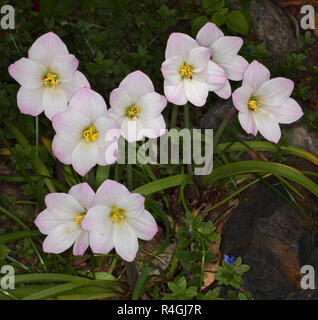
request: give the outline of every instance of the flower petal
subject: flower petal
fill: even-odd
[[[129,142],[133,142],[141,140],[143,137],[141,132],[139,131],[142,130],[142,121],[137,118],[138,119],[134,119],[124,118],[124,119],[121,125],[121,135]]]
[[[214,62],[209,60],[208,64],[208,68],[207,68],[200,74],[206,82],[208,86],[210,91],[215,91],[221,89],[225,86],[227,79],[226,75],[223,69]]]
[[[46,209],[40,213],[36,218],[34,222],[42,234],[48,234],[61,224],[65,223],[65,220],[58,219],[53,215],[50,213],[48,209]]]
[[[142,211],[144,210],[144,206],[145,198],[141,195],[136,193],[132,193],[124,197],[121,197],[117,203],[117,206],[124,210],[128,212],[133,211]]]
[[[184,87],[186,96],[189,101],[194,105],[199,107],[203,106],[206,102],[209,90],[207,84],[203,81],[198,80],[195,77],[191,79],[193,80],[185,80],[184,83]]]
[[[203,47],[198,47],[191,50],[190,50],[187,62],[188,65],[192,66],[193,70],[193,72],[200,72],[204,70],[207,66],[208,62],[210,61],[210,57],[211,53],[210,49]]]
[[[74,186],[69,190],[68,194],[69,194],[74,198],[86,209],[88,209],[92,207],[94,203],[95,192],[93,190],[89,185],[89,184],[85,182],[86,183],[81,183]]]
[[[208,22],[200,29],[196,37],[196,39],[200,45],[206,47],[210,48],[215,41],[220,38],[224,37],[223,33],[214,23]]]
[[[77,224],[73,222],[68,222],[70,223],[65,223],[57,227],[51,232],[49,234],[45,239],[43,243],[43,251],[47,253],[52,253],[57,254],[61,253],[65,251],[72,246],[81,233],[81,229]]]
[[[27,89],[39,89],[42,85],[42,79],[46,71],[44,67],[40,64],[36,62],[26,58],[22,58],[17,61],[9,66],[8,71],[9,73],[19,84]]]
[[[155,220],[151,214],[146,210],[145,210],[141,212],[137,212],[139,213],[134,215],[129,215],[127,218],[127,222],[129,225],[133,230],[137,237],[143,240],[151,240],[157,232],[158,230],[157,224]]]
[[[214,92],[220,97],[224,99],[228,99],[231,95],[231,89],[230,82],[227,80],[223,88],[219,89],[215,91]]]
[[[176,56],[180,56],[183,60],[186,60],[189,54],[190,50],[196,47],[198,47],[198,43],[192,38],[186,34],[180,33],[172,33],[169,37],[166,48],[165,55],[166,59],[170,59]]]
[[[77,69],[79,62],[77,58],[73,55],[69,54],[65,55],[61,55],[54,57],[53,62],[52,60],[51,70],[58,75],[59,80],[63,82],[69,82],[74,76],[74,74]]]
[[[166,132],[166,124],[164,119],[162,115],[157,116],[151,119],[142,120],[142,127],[143,127],[140,133],[144,136],[150,138],[156,138],[162,135]]]
[[[180,56],[176,56],[166,60],[162,63],[161,69],[164,79],[170,83],[171,84],[178,84],[181,80],[182,79],[179,70],[183,65],[184,61]]]
[[[243,42],[242,38],[233,36],[225,36],[218,39],[212,44],[211,49],[212,60],[216,60],[217,64],[219,59],[223,59],[230,58],[236,55],[239,51],[243,44]]]
[[[43,88],[33,89],[27,89],[23,87],[20,87],[17,94],[17,104],[21,112],[22,113],[32,115],[32,116],[36,116],[43,112]]]
[[[161,113],[166,106],[167,105],[167,101],[165,97],[155,92],[151,92],[143,96],[137,101],[136,105],[140,108],[140,112],[139,116],[144,119],[148,119],[153,118],[161,114]]]
[[[303,112],[301,107],[299,105],[294,99],[290,98],[287,101],[281,105],[273,106],[264,106],[264,108],[275,116],[276,119],[279,123],[288,124],[295,122],[303,116]]]
[[[115,88],[110,94],[110,104],[111,108],[110,110],[115,113],[120,116],[125,116],[126,114],[127,108],[131,106],[133,102],[130,97],[127,93],[125,89],[121,88]]]
[[[89,242],[90,238],[89,232],[82,231],[75,241],[73,249],[73,255],[78,256],[79,256],[83,255],[89,246]]]
[[[235,108],[241,112],[248,112],[248,102],[253,92],[253,89],[249,86],[245,85],[247,86],[243,86],[235,90],[232,95],[233,105],[234,103]]]
[[[154,87],[152,82],[148,76],[142,72],[138,70],[136,71],[131,73],[126,76],[122,81],[119,86],[121,88],[125,89],[125,90],[131,99],[134,104],[139,98],[148,93],[154,91]]]
[[[131,262],[135,259],[138,249],[138,242],[137,237],[133,230],[132,229],[127,223],[123,223],[121,224],[116,223],[114,224],[113,237],[113,241],[115,248],[116,252],[118,253],[120,257],[126,261]]]
[[[264,100],[264,104],[269,105],[274,105],[272,106],[279,105],[285,103],[290,96],[293,90],[294,86],[294,82],[291,80],[284,78],[278,77],[280,78],[275,78],[270,80],[266,82],[255,92],[255,96],[259,98]]]
[[[177,84],[172,84],[165,80],[164,83],[164,93],[168,101],[176,105],[182,105],[186,104],[188,100],[185,93],[184,85],[183,81],[181,81]]]
[[[74,110],[80,112],[88,118],[90,122],[93,122],[99,117],[105,116],[107,112],[107,108],[106,103],[102,96],[98,93],[94,91],[89,88],[80,88],[72,98],[69,104],[69,109]]]
[[[272,114],[268,112],[263,108],[259,108],[256,112],[252,112],[253,117],[257,127],[260,132],[264,138],[272,142],[277,143],[280,139],[281,135],[281,131],[278,123],[276,119]]]
[[[69,53],[67,47],[63,42],[57,35],[52,32],[50,32],[43,35],[36,40],[33,44],[29,50],[28,55],[29,59],[31,59],[40,63],[46,67],[46,68],[50,68],[53,60],[56,56],[61,55],[65,55]]]
[[[97,143],[92,142],[88,142],[84,140],[81,140],[76,146],[73,151],[72,156],[72,165],[75,171],[82,176],[83,176],[92,168],[97,164],[97,161],[99,153],[98,147]]]
[[[110,233],[106,234],[100,234],[96,232],[91,232],[90,235],[90,245],[92,249],[93,252],[99,254],[107,254],[114,248],[113,239],[113,232],[111,231]]]
[[[111,207],[117,204],[120,199],[130,195],[130,193],[127,188],[123,185],[115,181],[108,179],[99,187],[95,195],[95,204],[98,205],[105,205],[109,207]]]
[[[96,232],[100,234],[104,234],[106,235],[112,232],[112,224],[113,224],[110,216],[111,208],[107,206],[103,205],[95,204],[94,206],[90,208],[82,221],[81,226],[84,230],[86,230],[90,232]]]
[[[46,117],[51,120],[57,114],[67,110],[68,105],[67,101],[67,97],[65,93],[62,89],[58,88],[56,88],[53,90],[46,88],[43,93],[43,106]]]
[[[239,120],[240,123],[243,129],[249,134],[253,134],[254,136],[256,135],[258,130],[255,124],[255,122],[251,111],[246,111],[248,112],[239,112],[238,116]]]
[[[223,69],[228,79],[236,81],[241,81],[243,78],[244,73],[246,70],[248,66],[248,62],[242,57],[238,55],[231,58],[232,59],[223,60],[218,63]]]
[[[52,149],[54,154],[58,159],[61,162],[68,165],[72,163],[72,153],[74,149],[78,143],[78,141],[74,140],[64,140],[60,135],[56,134],[53,139],[52,144]]]
[[[94,123],[94,125],[98,133],[97,137],[96,142],[100,148],[101,148],[105,147],[107,143],[111,142],[115,142],[119,137],[120,135],[120,129],[116,121],[113,119],[109,117],[99,117]]]
[[[270,79],[270,71],[262,64],[255,60],[247,67],[247,68],[244,74],[242,86],[246,86],[247,85],[254,89],[253,90],[254,92],[258,90],[262,85]]]
[[[74,220],[75,214],[79,214],[83,212],[85,212],[85,208],[75,199],[70,195],[65,193],[51,193],[46,195],[45,200],[45,201],[47,208],[52,215],[59,219],[67,220],[72,221]]]

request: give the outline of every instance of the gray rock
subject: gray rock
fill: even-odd
[[[313,132],[309,133],[305,125],[303,125],[299,124],[299,125],[291,127],[287,132],[290,136],[290,144],[301,148],[315,155],[316,156],[318,156],[318,136]]]
[[[222,253],[242,257],[243,263],[250,264],[251,270],[245,274],[243,287],[252,293],[254,299],[310,299],[318,297],[318,288],[306,291],[300,288],[301,275],[300,270],[301,266],[308,264],[318,268],[318,236],[304,223],[303,219],[274,192],[263,186],[259,186],[261,189],[256,197],[251,200],[245,205],[235,210],[227,222],[223,230],[221,247]]]

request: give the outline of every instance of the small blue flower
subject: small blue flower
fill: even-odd
[[[250,53],[251,52],[251,48],[247,48],[245,51],[246,53]]]
[[[226,263],[231,265],[234,264],[235,260],[236,260],[234,256],[226,255],[224,255],[224,259]]]

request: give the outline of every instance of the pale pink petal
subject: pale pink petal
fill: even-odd
[[[154,118],[159,115],[160,115],[163,110],[166,106],[167,105],[167,101],[165,97],[155,92],[153,92],[145,95],[138,100],[136,104],[140,109],[140,111],[139,116],[144,119],[147,119]]]
[[[40,63],[46,67],[46,68],[50,68],[53,60],[56,56],[61,55],[68,55],[68,50],[66,46],[63,42],[57,35],[52,32],[50,32],[43,35],[36,40],[33,44],[29,50],[28,55],[29,59],[31,59]]]
[[[87,140],[81,140],[74,149],[72,155],[72,165],[75,171],[82,176],[83,176],[98,163],[97,162],[99,152],[97,143],[89,142],[85,141]]]
[[[197,42],[194,39],[187,35],[182,33],[172,33],[169,37],[165,53],[165,57],[166,59],[170,59],[176,56],[180,56],[182,59],[186,60],[189,54],[190,50],[194,48],[199,46]]]
[[[212,60],[218,61],[219,59],[223,59],[232,57],[236,55],[239,51],[243,44],[243,42],[242,38],[233,36],[225,36],[218,39],[212,44],[211,49]]]
[[[65,193],[51,193],[46,195],[45,199],[45,203],[50,213],[57,218],[60,219],[72,221],[74,220],[75,214],[80,214],[86,211],[84,207],[76,200],[70,195]]]
[[[46,71],[46,69],[40,64],[27,58],[22,58],[17,61],[9,66],[8,71],[11,76],[22,86],[27,89],[37,89],[41,87],[43,83],[42,82],[43,77]]]
[[[274,105],[272,106],[279,105],[285,103],[290,96],[293,90],[294,86],[294,82],[291,80],[284,78],[278,77],[280,78],[275,78],[270,80],[266,82],[255,92],[255,96],[260,99],[264,99],[264,104],[269,105]]]
[[[137,119],[139,118],[132,120],[134,119],[125,118],[122,123],[121,126],[121,135],[129,142],[133,142],[141,140],[143,137],[141,133],[140,134],[140,130],[142,130],[142,120]]]
[[[98,205],[105,205],[109,207],[111,207],[117,204],[120,199],[130,195],[130,193],[127,188],[123,185],[115,181],[108,179],[99,187],[95,195],[95,204]]]
[[[185,80],[184,83],[184,87],[186,96],[189,101],[194,105],[199,107],[203,106],[206,102],[209,90],[207,84],[203,81],[197,80],[196,78],[192,78],[192,80]]]
[[[65,223],[65,220],[58,219],[53,215],[46,209],[40,213],[36,218],[34,222],[42,234],[48,234],[52,231],[58,226],[63,223]]]
[[[77,69],[79,62],[77,58],[73,55],[69,54],[65,55],[59,56],[54,57],[53,61],[52,62],[51,69],[54,73],[58,74],[58,77],[59,81],[64,82],[69,82],[74,76],[75,72]]]
[[[107,142],[112,142],[116,141],[119,137],[120,135],[120,129],[116,121],[113,119],[109,117],[99,117],[94,123],[94,125],[98,133],[97,137],[96,142],[100,148],[105,147]]]
[[[294,99],[290,98],[287,101],[281,105],[273,106],[264,106],[265,109],[274,115],[276,119],[279,123],[288,124],[295,122],[303,116],[303,112],[301,107],[299,105]]]
[[[150,138],[156,138],[164,134],[166,130],[166,124],[164,119],[162,115],[160,115],[156,117],[151,119],[142,120],[142,128],[140,134],[141,132],[143,136]]]
[[[88,118],[81,113],[73,110],[69,110],[58,114],[52,119],[52,124],[54,129],[59,136],[65,140],[77,142],[78,143],[83,137],[83,131],[91,124]]]
[[[121,88],[125,89],[131,100],[134,103],[141,97],[146,94],[154,91],[154,87],[152,82],[148,76],[144,73],[138,70],[136,71],[131,73],[126,76],[122,81],[119,86]]]
[[[248,112],[248,102],[252,95],[253,91],[253,89],[249,86],[242,86],[234,91],[232,95],[233,105],[234,103],[235,108],[241,112]]]
[[[83,255],[89,246],[90,237],[89,232],[82,231],[82,232],[77,238],[75,241],[73,249],[73,255],[78,256],[79,256]]]
[[[214,42],[218,39],[223,37],[224,35],[223,33],[214,23],[208,22],[200,29],[196,37],[196,39],[200,45],[206,47],[210,48]]]
[[[244,73],[246,70],[248,66],[248,62],[242,57],[238,55],[236,56],[235,56],[230,59],[220,61],[218,64],[223,68],[228,79],[236,81],[241,81],[243,78]]]
[[[52,253],[57,254],[61,253],[65,251],[72,246],[81,233],[82,232],[80,228],[77,224],[73,222],[68,222],[70,223],[65,223],[57,227],[51,232],[49,234],[45,239],[43,243],[43,251],[47,253]]]
[[[231,89],[230,82],[227,80],[224,87],[215,91],[214,92],[220,97],[224,99],[228,99],[231,95]]]
[[[152,239],[157,232],[158,230],[157,224],[155,220],[151,214],[146,210],[139,212],[132,215],[128,215],[127,218],[127,222],[129,225],[133,230],[137,237],[143,240],[147,240],[148,241]]]
[[[112,208],[104,205],[100,205],[95,203],[95,205],[89,209],[83,220],[82,219],[81,227],[85,230],[92,232],[96,232],[100,234],[105,234],[105,235],[111,232],[112,230],[112,226],[113,222],[112,222],[110,214]]]
[[[258,90],[262,85],[270,79],[270,71],[262,64],[255,60],[254,60],[247,68],[244,74],[242,86],[246,86],[247,85],[254,89],[253,90],[254,92]]]
[[[259,108],[256,112],[252,112],[257,128],[264,138],[272,142],[277,143],[280,139],[281,135],[281,131],[278,123],[274,115],[273,115],[262,108]]]
[[[21,113],[28,114],[34,116],[36,116],[40,114],[43,110],[43,88],[33,89],[27,89],[23,87],[20,87],[17,94],[17,104],[21,112]]]
[[[211,53],[210,49],[203,47],[198,47],[193,49],[189,52],[189,56],[187,60],[187,64],[191,66],[193,70],[194,73],[201,72],[206,68],[209,61],[210,61],[210,57]]]
[[[88,118],[90,122],[93,122],[99,117],[105,116],[107,112],[107,108],[106,103],[102,96],[98,93],[94,91],[89,88],[80,88],[72,98],[69,104],[69,109],[74,110],[80,112]]]
[[[93,190],[89,185],[89,184],[85,182],[86,183],[81,183],[73,186],[69,191],[68,194],[69,194],[74,198],[86,209],[88,209],[92,207],[94,203],[95,192]]]
[[[68,165],[72,163],[72,153],[78,142],[77,140],[67,140],[63,139],[60,135],[56,134],[53,139],[52,144],[52,149],[54,154],[58,159],[61,162]]]
[[[238,117],[240,123],[243,129],[249,134],[251,134],[256,135],[257,131],[252,113],[252,111],[248,111],[246,112],[239,112]],[[256,134],[255,132],[256,129]]]
[[[59,85],[62,90],[66,93],[68,101],[70,101],[74,94],[81,88],[87,87],[85,88],[90,88],[90,85],[87,79],[84,74],[79,71],[76,70],[73,76],[68,83],[60,83]]]
[[[179,56],[176,56],[169,59],[165,60],[162,64],[161,70],[164,78],[167,81],[171,84],[173,84],[177,85],[181,80],[180,68],[182,67],[185,61]]]
[[[221,89],[225,86],[227,79],[226,75],[223,69],[214,62],[209,60],[208,65],[208,66],[200,75],[206,82],[208,86],[210,91],[215,91]]]
[[[131,262],[135,259],[138,249],[138,242],[137,237],[133,230],[132,229],[127,223],[124,222],[120,224],[116,223],[114,224],[113,237],[113,241],[116,252],[118,253],[120,257],[126,261]]]
[[[165,80],[164,83],[164,93],[168,101],[176,105],[182,105],[186,104],[188,100],[185,94],[184,84],[183,81],[181,81],[177,84],[172,84]]]
[[[53,117],[59,113],[60,113],[67,110],[68,105],[67,101],[67,97],[65,93],[62,89],[56,88],[54,89],[46,88],[43,93],[43,106],[44,112],[48,119],[52,120]]]
[[[119,116],[125,116],[127,112],[127,108],[130,107],[133,103],[132,99],[130,97],[127,93],[125,89],[121,88],[115,88],[110,94],[110,104],[111,108],[110,110]]]
[[[145,198],[141,195],[136,193],[132,193],[124,197],[121,197],[117,203],[117,206],[124,210],[128,212],[131,211],[142,211],[144,210],[144,206]]]
[[[114,248],[113,239],[113,232],[111,229],[111,232],[107,234],[100,234],[96,232],[91,232],[90,235],[90,246],[93,252],[97,254],[107,254]]]

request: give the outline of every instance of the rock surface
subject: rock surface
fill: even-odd
[[[221,249],[223,254],[228,254],[242,257],[243,262],[250,265],[251,269],[244,277],[244,289],[250,291],[255,299],[318,299],[317,284],[315,290],[303,290],[300,286],[301,277],[300,268],[304,265],[311,265],[318,269],[318,237],[304,222],[302,218],[281,198],[274,192],[261,185],[256,197],[234,211],[223,229]],[[318,200],[315,198],[316,205],[318,204]]]

